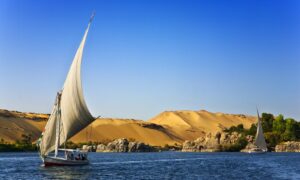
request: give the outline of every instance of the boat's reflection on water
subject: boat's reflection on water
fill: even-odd
[[[40,170],[44,173],[42,173],[45,179],[91,179],[92,170],[91,165],[77,166],[56,166],[44,167],[42,164],[40,168]]]

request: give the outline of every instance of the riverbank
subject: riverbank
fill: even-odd
[[[0,152],[33,152],[38,151],[37,147],[35,145],[31,145],[17,144],[0,144]]]
[[[87,152],[91,152],[108,153],[112,152],[117,153],[149,152],[162,152],[166,151],[189,152],[239,152],[245,146],[246,142],[241,142],[241,135],[236,133],[230,135],[226,133],[222,134],[218,134],[214,135],[209,134],[204,138],[199,138],[194,141],[186,141],[181,145],[171,146],[167,145],[163,147],[159,146],[153,146],[146,144],[142,142],[135,141],[124,138],[117,139],[111,142],[105,143],[92,143],[94,142],[76,144],[70,141],[66,143],[66,148],[71,149],[80,149]],[[36,144],[28,143],[6,143],[0,142],[0,152],[37,152],[38,148]],[[284,142],[276,146],[275,151],[271,152],[300,152],[300,142],[292,141]]]

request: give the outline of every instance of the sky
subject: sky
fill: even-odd
[[[232,0],[227,1],[205,0],[194,1],[190,0],[79,0],[75,1],[67,0],[0,0],[0,108],[20,111],[50,113],[57,93],[62,87],[73,58],[81,40],[91,14],[94,10],[96,14],[87,39],[83,57],[82,72],[82,81],[84,94],[88,108],[94,116],[121,118],[130,118],[147,120],[164,111],[179,110],[199,110],[203,109],[213,112],[219,112],[255,115],[257,106],[261,112],[268,112],[276,115],[280,114],[300,120],[300,1]]]

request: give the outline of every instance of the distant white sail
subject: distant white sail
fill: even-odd
[[[267,150],[267,148],[263,132],[263,127],[262,129],[261,120],[258,112],[257,110],[258,121],[257,126],[257,130],[254,144],[258,147],[264,150]]]
[[[92,19],[91,19],[89,23],[79,47],[76,53],[69,71],[66,79],[64,85],[61,95],[60,109],[61,113],[60,119],[59,140],[59,145],[61,145],[70,138],[94,121],[95,118],[92,116],[87,107],[83,95],[81,81],[81,68],[82,56],[86,39]],[[56,134],[57,128],[57,120],[59,117],[58,108],[56,103],[47,123],[40,143],[40,149],[41,155],[46,155],[51,152],[55,149]]]

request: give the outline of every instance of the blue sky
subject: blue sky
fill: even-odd
[[[225,1],[205,0],[201,1],[149,0],[139,0],[67,1],[1,0],[0,8],[0,108],[24,111],[50,113],[56,93],[62,86],[75,52],[78,47],[92,11],[97,11],[86,44],[82,69],[83,86],[87,104],[93,115],[101,115],[105,117],[133,118],[146,120],[165,110],[197,110],[204,109],[214,112],[254,114],[256,105],[262,111],[277,114],[281,113],[288,117],[293,117],[300,120],[300,1],[246,1]]]

